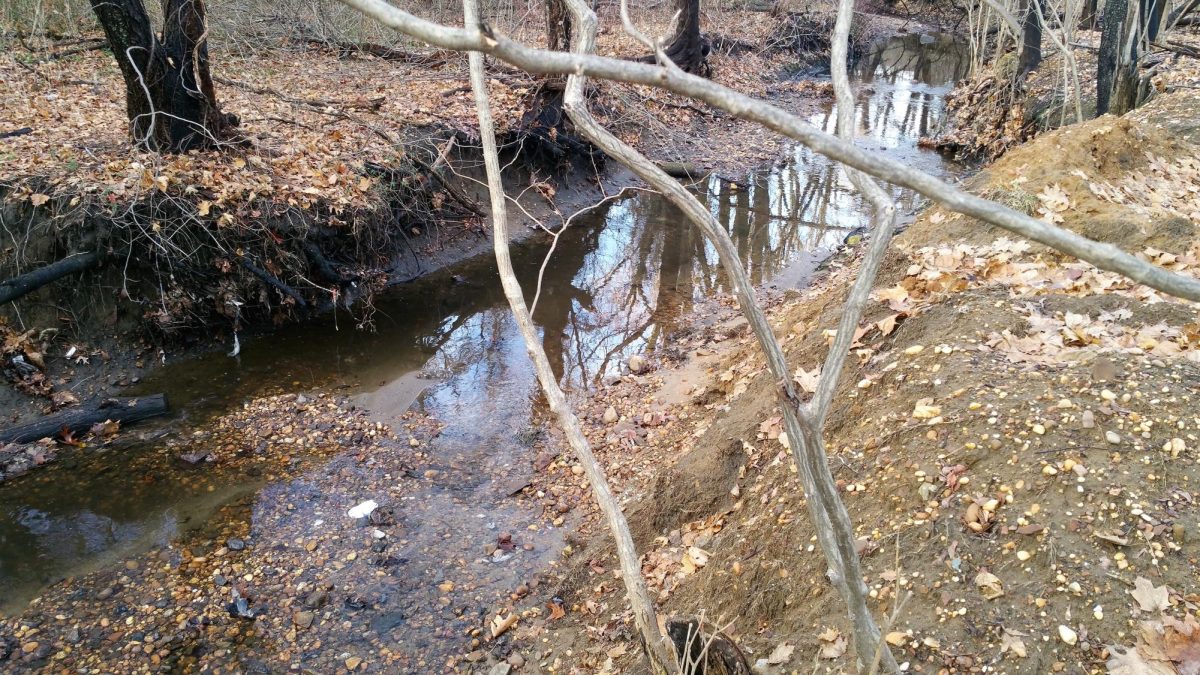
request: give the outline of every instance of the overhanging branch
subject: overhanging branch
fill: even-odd
[[[992,201],[971,194],[884,155],[871,154],[814,127],[782,109],[697,76],[657,66],[592,55],[555,52],[533,48],[497,34],[485,25],[470,29],[452,28],[416,17],[381,0],[339,0],[410,37],[441,47],[460,51],[481,51],[528,71],[541,74],[579,74],[602,79],[653,86],[697,99],[790,137],[817,152],[887,182],[906,187],[944,205],[947,209],[981,220],[1166,293],[1200,302],[1200,281],[1178,275],[1144,261],[1112,245],[1095,241],[1036,219]]]

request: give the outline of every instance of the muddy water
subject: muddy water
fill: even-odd
[[[483,257],[396,290],[378,303],[373,332],[359,331],[344,313],[244,343],[239,357],[216,354],[165,366],[143,384],[146,391],[166,391],[183,418],[171,433],[202,426],[205,419],[262,393],[324,390],[345,393],[386,423],[413,405],[447,424],[428,450],[444,468],[396,506],[410,532],[401,560],[416,571],[439,559],[478,558],[476,543],[495,538],[497,531],[522,532],[541,520],[541,512],[512,497],[530,470],[539,406],[537,384],[502,296],[493,262]],[[235,510],[252,521],[276,502],[297,501],[320,487],[313,472],[267,486],[257,480],[208,485],[167,453],[161,442],[148,440],[126,448],[50,467],[0,487],[0,612],[18,612],[47,585],[150,548],[164,546],[185,531],[211,521],[221,506],[237,499],[250,507]],[[535,317],[556,372],[576,391],[619,370],[628,355],[664,350],[697,300],[727,290],[712,248],[681,222],[680,215],[656,196],[633,191],[580,219],[561,235],[547,266]],[[800,286],[829,251],[866,222],[864,205],[834,165],[800,147],[784,160],[751,174],[740,187],[714,177],[693,187],[732,236],[755,283]],[[861,144],[935,174],[950,175],[961,170],[915,144],[940,119],[943,97],[965,66],[964,49],[947,39],[912,35],[879,44],[859,65]],[[510,560],[476,560],[478,587],[501,594],[555,557],[562,546],[561,531],[542,527],[533,553],[517,550]],[[549,242],[540,239],[514,250],[514,263],[531,296]],[[812,123],[832,131],[835,111],[827,109],[812,117]],[[914,196],[895,191],[904,208],[916,207]],[[401,639],[424,643],[431,635],[405,634]]]

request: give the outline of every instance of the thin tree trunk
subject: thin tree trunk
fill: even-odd
[[[1098,0],[1084,0],[1078,25],[1079,28],[1085,30],[1091,30],[1095,28],[1097,23],[1098,5]]]
[[[1157,41],[1163,22],[1163,16],[1165,5],[1167,0],[1140,0],[1140,10],[1142,25],[1144,25],[1146,30],[1146,43],[1152,43]]]
[[[1042,58],[1041,44],[1042,36],[1042,29],[1039,0],[1022,0],[1023,9],[1020,56],[1018,62],[1018,75],[1022,76],[1037,68]]]
[[[126,90],[126,108],[134,144],[150,151],[171,153],[210,148],[231,137],[237,117],[221,113],[210,73],[207,46],[207,28],[203,0],[163,0],[164,23],[161,40],[155,35],[142,0],[90,0],[122,73]]]
[[[624,514],[609,486],[604,471],[593,453],[576,416],[569,405],[539,339],[518,280],[512,266],[508,243],[506,203],[481,53],[473,51],[469,54],[470,78],[477,109],[492,211],[494,248],[503,289],[550,407],[582,467],[615,541],[623,580],[636,623],[652,665],[657,673],[677,673],[667,640],[660,631],[655,608],[642,577],[640,561]],[[479,20],[475,0],[463,0],[464,18],[466,26],[479,29]]]
[[[856,648],[863,663],[871,662],[881,645],[880,632],[866,605],[866,589],[862,579],[852,524],[830,472],[820,431],[828,406],[815,399],[811,408],[805,408],[798,400],[784,352],[755,296],[754,289],[742,265],[736,245],[704,205],[678,183],[633,148],[623,142],[597,122],[590,113],[583,95],[585,79],[576,73],[569,76],[565,99],[566,109],[580,131],[609,156],[615,158],[664,195],[711,241],[729,278],[739,305],[763,350],[771,376],[779,383],[777,393],[794,459],[799,469],[810,515],[835,583],[845,599],[855,630]],[[894,209],[885,196],[880,198],[878,193],[867,193],[881,200],[879,245],[872,247],[871,259],[863,264],[872,273],[856,283],[838,331],[848,336],[854,332],[894,226]],[[574,53],[588,55],[594,48],[596,17],[581,0],[566,0],[574,15],[579,32]],[[841,347],[836,342],[828,357],[830,372],[839,373],[846,354],[834,350],[848,351],[849,339]],[[884,657],[884,665],[891,673],[899,670],[889,652]],[[823,377],[822,389],[835,390],[837,377]],[[844,114],[852,120],[854,107],[843,104]],[[629,23],[626,30],[637,35]]]
[[[570,15],[563,0],[546,0],[547,38],[547,48],[553,51],[565,51],[570,49],[572,30]]]
[[[1102,34],[1097,63],[1097,96],[1096,115],[1100,116],[1109,112],[1124,43],[1128,12],[1128,0],[1107,0],[1101,21]]]

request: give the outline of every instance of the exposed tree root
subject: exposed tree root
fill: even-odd
[[[520,124],[502,138],[502,146],[506,151],[512,152],[532,167],[552,169],[575,163],[581,166],[603,166],[604,156],[593,145],[576,134],[563,108],[564,98],[564,82],[559,79],[547,79],[531,92]]]

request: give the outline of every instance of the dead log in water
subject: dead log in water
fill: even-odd
[[[154,394],[140,397],[110,398],[93,407],[71,409],[34,422],[9,428],[0,432],[0,443],[29,443],[43,438],[57,436],[65,431],[74,434],[84,433],[93,426],[110,420],[120,422],[122,426],[166,414],[169,408],[165,394]]]

